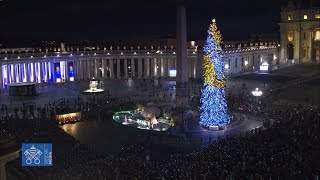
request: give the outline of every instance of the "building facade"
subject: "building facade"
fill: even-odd
[[[280,59],[281,63],[294,62],[294,63],[311,62],[320,62],[320,8],[312,7],[306,8],[302,8],[297,5],[291,1],[289,1],[286,6],[282,8],[281,14],[280,31],[280,48],[281,46],[280,55]]]
[[[6,88],[8,84],[25,82],[46,83],[56,83],[72,81],[89,80],[93,77],[100,79],[139,78],[175,78],[177,64],[175,48],[156,48],[151,47],[137,48],[118,48],[115,50],[111,47],[107,47],[91,50],[82,50],[68,51],[60,51],[50,52],[45,50],[31,48],[15,49],[0,49],[0,82],[1,88]],[[256,71],[263,62],[267,62],[270,66],[276,64],[277,54],[277,45],[274,43],[266,43],[264,44],[252,43],[242,47],[240,46],[233,48],[226,48],[223,53],[225,62],[226,74],[235,74],[247,71]],[[189,78],[202,78],[203,50],[197,46],[190,46],[187,51],[188,67],[188,72]]]

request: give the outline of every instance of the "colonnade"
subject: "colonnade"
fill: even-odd
[[[52,62],[22,62],[24,63],[7,64],[1,65],[1,67],[0,71],[1,71],[0,75],[3,84],[19,83],[24,82],[34,82],[39,83],[44,82],[48,82],[53,79],[53,71],[54,71]]]
[[[0,87],[5,89],[8,84],[25,82],[40,83],[56,83],[74,81],[89,80],[93,78],[100,79],[143,78],[158,78],[175,77],[177,64],[175,53],[166,53],[160,54],[147,52],[146,55],[135,53],[128,55],[130,53],[123,53],[111,55],[111,53],[93,54],[64,54],[46,55],[23,57],[21,56],[8,58],[6,57],[0,58]],[[227,51],[223,54],[223,58],[227,74],[233,74],[240,73],[244,71],[254,71],[259,70],[260,63],[267,62],[271,65],[274,65],[278,56],[276,48],[266,48],[264,49],[248,49]],[[188,53],[188,74],[189,78],[202,78],[203,53],[198,52]]]
[[[113,79],[116,78],[150,78],[169,77],[169,73],[172,69],[176,68],[176,59],[174,58],[126,58],[116,59],[112,58],[106,59],[102,58],[94,59],[90,59],[83,60],[78,60],[74,61],[75,79],[81,80],[85,80],[90,79],[93,77],[100,79],[104,79],[109,78]]]
[[[73,56],[75,57],[63,58],[54,58],[50,57],[39,60],[35,59],[30,62],[30,59],[19,59],[19,62],[12,61],[3,63],[1,63],[0,73],[1,83],[1,87],[4,88],[9,84],[26,82],[39,83],[54,83],[67,82],[81,80],[89,80],[94,77],[101,80],[103,79],[138,78],[158,78],[173,77],[175,73],[169,71],[176,71],[176,57],[163,57],[159,58],[151,57],[137,58],[123,57],[119,58],[113,57],[105,58],[101,57],[93,58],[89,56],[87,57],[81,57]],[[190,58],[190,70],[189,77],[196,78],[200,77],[202,74],[197,74],[200,62],[195,58]]]

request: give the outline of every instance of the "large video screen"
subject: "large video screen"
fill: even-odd
[[[172,77],[176,77],[176,68],[170,68],[169,72],[169,76]]]

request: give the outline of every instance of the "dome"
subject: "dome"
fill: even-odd
[[[296,10],[296,6],[294,2],[290,0],[286,3],[288,4],[283,8],[283,11],[295,11]]]

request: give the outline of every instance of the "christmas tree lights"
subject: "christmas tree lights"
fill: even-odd
[[[201,110],[200,121],[200,125],[210,128],[211,127],[219,127],[224,126],[230,122],[230,117],[227,113],[227,106],[225,94],[226,80],[224,73],[224,64],[221,53],[222,53],[221,45],[222,41],[222,37],[216,25],[215,19],[213,19],[208,31],[208,34],[205,47],[204,48],[206,55],[204,55],[204,65],[203,63],[204,71],[204,85],[202,90],[201,103],[200,112]]]

